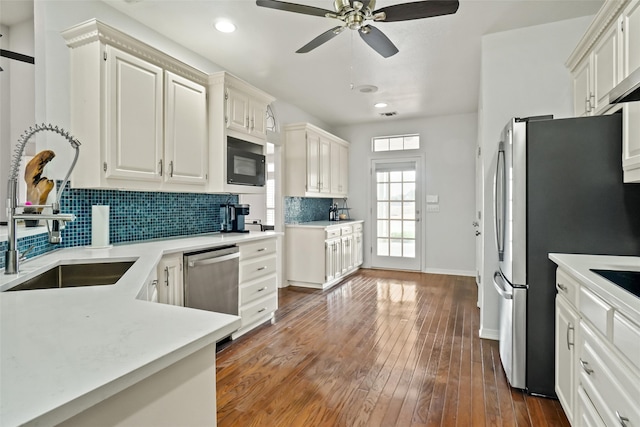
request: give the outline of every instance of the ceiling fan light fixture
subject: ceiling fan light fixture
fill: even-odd
[[[227,20],[217,20],[214,25],[217,30],[224,33],[230,33],[235,31],[236,27],[231,21]]]
[[[374,104],[374,107],[377,108],[384,108],[388,106],[389,105],[385,102],[378,102]]]

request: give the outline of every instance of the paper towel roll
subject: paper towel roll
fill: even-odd
[[[105,247],[109,246],[109,206],[103,205],[92,205],[92,215],[91,246],[97,248]]]

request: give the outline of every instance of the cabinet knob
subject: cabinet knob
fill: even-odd
[[[589,368],[589,364],[581,359],[579,361],[583,369],[587,374],[587,375],[591,375],[594,371],[593,369]]]
[[[627,427],[627,422],[629,422],[630,421],[628,417],[625,417],[621,415],[618,411],[615,411],[616,416],[619,422],[622,427]]]

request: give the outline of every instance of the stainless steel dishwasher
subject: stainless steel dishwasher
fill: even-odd
[[[193,308],[229,314],[238,315],[239,281],[239,248],[235,246],[227,246],[205,251],[184,254],[184,294],[185,306]]]

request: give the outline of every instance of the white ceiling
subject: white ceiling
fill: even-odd
[[[461,0],[457,14],[403,22],[375,23],[376,27],[387,35],[399,49],[399,53],[387,59],[383,58],[365,44],[356,32],[348,30],[309,53],[297,55],[296,50],[320,34],[339,24],[336,20],[258,7],[253,0],[102,0],[115,8],[172,39],[276,97],[300,108],[332,126],[377,121],[472,112],[477,110],[480,73],[480,54],[481,36],[485,34],[595,14],[604,0]],[[228,18],[236,24],[237,31],[230,34],[220,33],[212,27],[218,18]],[[292,1],[327,9],[334,9],[332,0]],[[365,93],[351,89],[362,85],[374,85],[380,89],[375,93]],[[407,2],[403,0],[378,0],[376,8]],[[372,106],[377,101],[386,101],[389,107],[379,110]],[[380,112],[398,112],[394,118],[380,116]],[[16,1],[1,0],[4,4]]]

